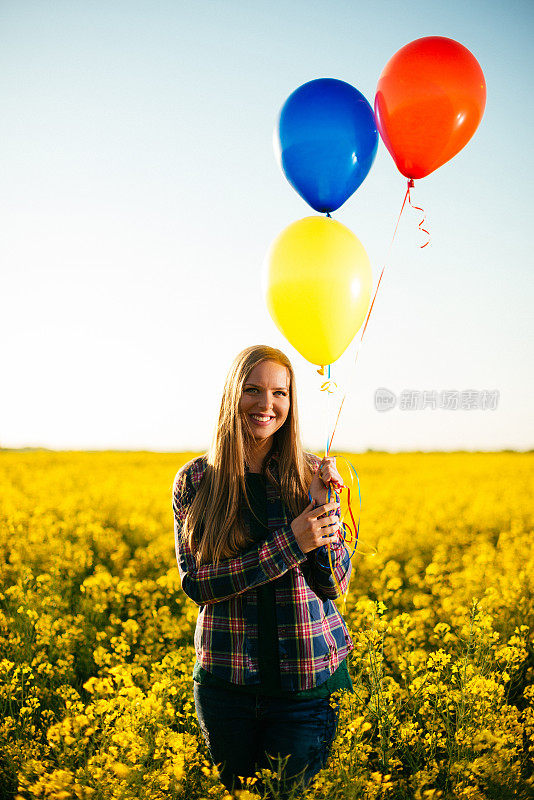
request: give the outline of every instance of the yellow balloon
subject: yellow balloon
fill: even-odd
[[[360,241],[346,226],[331,218],[323,216],[311,216],[292,223],[274,240],[266,259],[263,275],[263,288],[267,307],[276,325],[292,345],[310,362],[321,366],[331,364],[342,355],[360,328],[367,314],[371,295],[372,273],[368,256]]]

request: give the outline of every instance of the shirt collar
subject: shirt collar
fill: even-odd
[[[279,459],[279,452],[278,447],[276,441],[272,448],[267,457],[265,467],[273,466],[276,469],[278,469]],[[249,473],[250,471],[247,463],[245,461],[245,475]]]

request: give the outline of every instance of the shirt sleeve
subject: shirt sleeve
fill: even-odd
[[[267,583],[307,560],[307,555],[300,549],[289,523],[283,525],[272,533],[266,541],[250,547],[238,556],[223,560],[216,564],[204,564],[198,568],[195,557],[182,533],[189,506],[194,498],[187,476],[187,467],[178,472],[173,485],[173,506],[176,556],[183,592],[199,606],[219,602],[240,594],[253,587]]]
[[[351,557],[343,541],[330,543],[330,555],[332,563],[333,573],[329,562],[328,546],[324,545],[314,550],[311,562],[311,575],[314,591],[324,599],[336,599],[347,592],[352,569]],[[341,590],[341,595],[336,585],[333,575],[334,574]]]

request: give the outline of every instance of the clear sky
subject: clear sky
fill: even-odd
[[[0,342],[0,445],[82,449],[206,450],[215,424],[225,375],[236,353],[250,344],[270,344],[288,353],[296,371],[303,444],[320,451],[336,411],[334,397],[328,406],[316,370],[289,345],[270,319],[261,291],[261,266],[271,241],[291,222],[314,213],[286,181],[275,160],[271,138],[278,111],[288,95],[302,83],[322,76],[351,82],[373,104],[377,80],[384,65],[401,46],[421,36],[440,35],[456,39],[472,51],[485,73],[488,95],[484,119],[472,140],[456,157],[416,185],[413,200],[426,209],[432,244],[421,250],[415,211],[403,218],[356,362],[356,342],[332,368],[332,375],[348,391],[333,445],[334,450],[528,449],[534,446],[533,406],[532,249],[527,240],[532,225],[533,109],[531,100],[534,3],[523,0],[324,2],[242,2],[4,0],[0,7],[0,172]],[[333,216],[353,230],[369,253],[376,287],[405,190],[405,182],[381,142],[376,160],[363,185]],[[400,398],[402,391],[499,391],[496,409],[447,410],[439,408],[377,410],[374,397],[380,387]]]

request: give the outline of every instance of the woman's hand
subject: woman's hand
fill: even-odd
[[[322,460],[311,482],[309,491],[313,500],[318,504],[323,504],[327,502],[328,498],[328,484],[332,481],[332,487],[335,491],[339,491],[343,485],[343,481],[336,467],[336,461],[335,457],[325,457]]]
[[[340,506],[339,502],[330,502],[314,508],[311,502],[302,513],[292,521],[291,527],[301,551],[307,553],[320,546],[327,544],[331,541],[339,541],[339,537],[335,538],[331,535],[340,532],[339,517],[325,516],[329,511],[337,509],[339,513]]]

